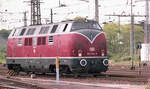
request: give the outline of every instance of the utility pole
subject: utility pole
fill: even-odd
[[[145,17],[144,28],[144,43],[149,43],[150,42],[150,38],[149,35],[150,37],[150,33],[149,29],[150,31],[149,26],[149,2],[150,0],[136,0],[136,2],[146,1],[145,2],[145,13],[146,17],[145,15],[146,19]]]
[[[98,4],[98,0],[95,0],[95,19],[99,24],[99,9]]]
[[[60,0],[59,1],[59,6],[60,8],[61,4]]]
[[[146,16],[146,20],[144,26],[144,34],[145,32],[144,39],[145,37],[144,42],[145,43],[149,43],[150,41],[149,37],[150,35],[149,31],[150,33],[149,29],[150,30],[148,27],[149,23],[149,0],[144,1],[146,2],[145,12]]]
[[[53,10],[51,8],[51,23],[53,23]]]
[[[31,25],[40,25],[41,23],[41,14],[40,7],[40,3],[43,3],[39,1],[41,0],[31,0],[30,2],[29,0],[31,7]]]
[[[23,11],[24,17],[23,21],[24,19],[24,25],[26,28],[27,24],[27,12],[25,11],[24,13]]]
[[[131,69],[135,69],[133,65],[134,65],[133,58],[134,58],[135,50],[135,42],[134,29],[134,22],[133,9],[133,0],[131,0],[131,25],[130,38],[130,54],[132,61],[132,65]]]
[[[31,25],[37,25],[41,24],[41,18],[40,5],[40,0],[31,0],[31,22],[32,20]]]
[[[118,32],[120,35],[120,16],[118,16]]]

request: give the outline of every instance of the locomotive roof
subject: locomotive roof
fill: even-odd
[[[44,35],[58,33],[65,33],[69,32],[68,33],[72,31],[70,30],[75,31],[76,29],[74,30],[72,26],[74,25],[71,24],[75,23],[78,23],[77,26],[74,26],[75,27],[81,27],[79,26],[78,25],[79,25],[85,22],[85,23],[88,22],[92,22],[97,23],[96,21],[90,20],[70,20],[68,21],[64,21],[56,23],[52,23],[48,24],[37,25],[22,27],[15,28],[11,33],[9,37],[9,38],[13,37],[17,37],[30,36]],[[82,28],[77,28],[80,29]]]
[[[67,20],[59,22],[46,24],[36,25],[32,25],[24,27],[26,26],[18,27],[16,27],[16,29],[19,28],[28,28],[33,27],[46,26],[58,24],[59,25],[60,24],[64,24],[76,22],[89,22],[87,21],[97,22],[93,20],[88,20],[84,19],[86,20],[80,19],[82,20]]]

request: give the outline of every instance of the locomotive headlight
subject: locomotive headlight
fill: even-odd
[[[101,56],[104,56],[105,52],[104,54],[104,50],[101,51]]]
[[[78,56],[81,57],[82,55],[82,44],[79,43],[78,46]]]
[[[109,62],[108,59],[104,59],[103,62],[104,66],[108,66]]]
[[[78,50],[78,56],[81,57],[82,55],[82,50]]]

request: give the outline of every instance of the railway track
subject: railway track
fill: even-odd
[[[149,71],[150,67],[149,66],[145,67],[144,66],[141,70],[141,75],[137,74],[139,73],[139,69],[137,68],[134,70],[130,70],[130,67],[126,66],[110,66],[109,71],[105,72],[107,73],[102,73],[102,74],[96,77],[94,77],[91,75],[84,75],[77,78],[73,78],[75,77],[72,75],[68,75],[62,76],[61,75],[60,80],[67,81],[83,82],[90,83],[114,83],[119,84],[123,83],[130,84],[147,84],[149,80],[150,76],[150,69]],[[0,65],[0,71],[1,69],[0,74],[0,88],[3,87],[7,89],[6,85],[11,85],[11,87],[13,87],[17,85],[23,85],[21,86],[17,86],[19,87],[23,87],[30,86],[30,88],[37,87],[35,88],[41,89],[42,89],[42,88],[35,85],[31,83],[21,82],[20,79],[23,78],[30,78],[30,76],[25,74],[26,73],[21,73],[21,74],[14,77],[13,75],[11,79],[6,78],[7,70],[8,72],[7,68]],[[37,77],[37,79],[43,79],[47,80],[48,79],[55,80],[55,75],[53,74],[45,74],[47,75],[38,74]],[[1,84],[1,81],[5,81],[6,82],[2,82]],[[4,77],[5,75],[5,79]],[[7,88],[9,89],[9,87]],[[14,78],[16,79],[13,79]]]
[[[36,84],[24,82],[19,80],[18,78],[8,78],[5,76],[0,76],[0,89],[45,89],[36,85]]]
[[[135,70],[131,70],[130,67],[131,66],[122,65],[112,66],[112,64],[109,68],[109,71],[106,72],[106,74],[110,74],[115,75],[113,74],[124,75],[130,76],[143,77],[150,77],[150,66],[144,66],[138,67],[140,66],[135,66]]]

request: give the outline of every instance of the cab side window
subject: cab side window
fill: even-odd
[[[68,24],[65,24],[65,28],[64,26],[63,32],[65,32],[67,28]]]
[[[38,37],[37,44],[38,45],[46,45],[46,37]]]
[[[32,46],[32,38],[25,38],[24,43],[25,46]]]
[[[16,29],[15,29],[12,35],[13,37],[15,35]]]
[[[28,35],[33,35],[36,29],[34,28],[29,28],[27,33],[25,34]]]
[[[19,36],[23,36],[26,30],[26,28],[23,28]]]
[[[51,31],[51,33],[55,33],[56,29],[57,29],[58,25],[54,25]]]
[[[18,46],[22,46],[22,38],[18,38]]]
[[[44,34],[48,33],[49,27],[50,26],[46,27],[41,27],[41,29],[39,33],[40,34]]]
[[[53,36],[49,36],[48,45],[53,45],[54,41],[54,40]]]

